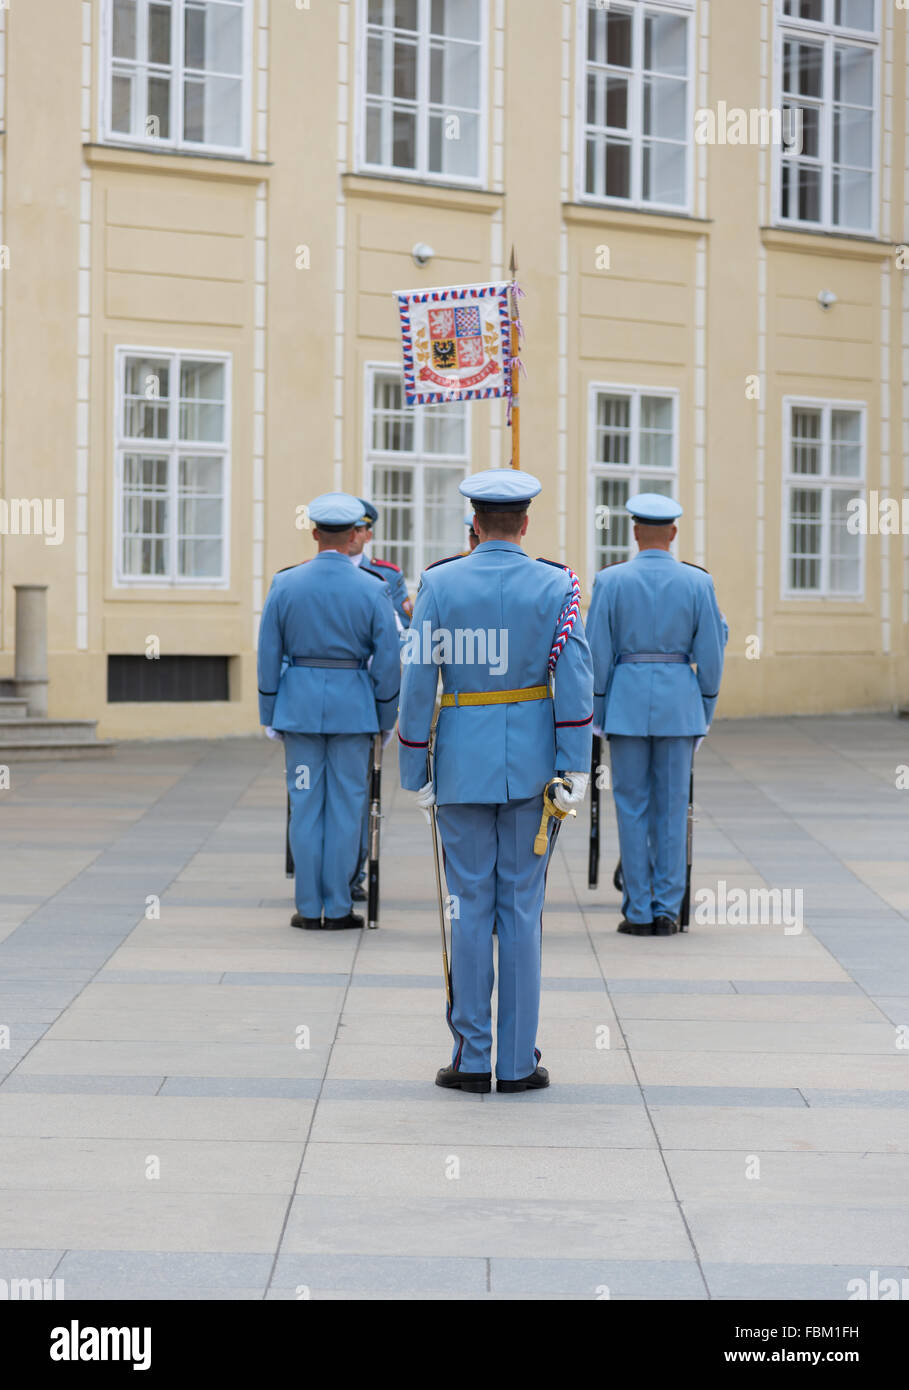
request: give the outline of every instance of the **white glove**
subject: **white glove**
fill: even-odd
[[[599,737],[604,737],[604,730],[596,725],[592,725],[592,730],[595,735]]]
[[[284,742],[284,733],[276,730],[270,726],[266,726],[265,731],[267,738]]]
[[[694,744],[693,752],[696,753],[703,743],[707,735],[710,731],[710,726],[708,726],[706,733],[702,736],[696,737]]]
[[[382,732],[382,749],[384,750],[388,745],[394,736],[395,730],[391,729]]]
[[[433,783],[429,781],[415,793],[418,805],[426,818],[427,822],[431,824],[430,808],[434,806],[436,801]]]
[[[569,784],[568,788],[560,785],[555,788],[552,799],[559,810],[568,811],[574,808],[583,801],[586,795],[590,774],[586,772],[571,771],[564,774]]]

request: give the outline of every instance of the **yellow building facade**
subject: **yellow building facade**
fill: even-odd
[[[303,509],[314,494],[339,487],[374,500],[381,513],[374,553],[402,563],[414,591],[422,565],[465,544],[459,481],[469,470],[507,464],[511,447],[502,402],[404,411],[395,290],[503,279],[514,244],[523,293],[522,465],[544,482],[532,512],[531,549],[575,566],[587,594],[597,569],[629,553],[621,502],[634,490],[673,491],[685,507],[677,554],[710,569],[731,630],[720,716],[892,708],[909,702],[909,536],[895,516],[909,487],[909,217],[906,8],[889,0],[258,0],[12,0],[0,9],[2,48],[0,680],[13,676],[15,584],[48,584],[50,715],[96,719],[106,737],[240,734],[256,729],[256,627],[272,572],[314,553]]]

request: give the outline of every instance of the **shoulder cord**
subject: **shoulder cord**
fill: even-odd
[[[577,575],[568,565],[561,565],[571,581],[570,593],[560,613],[555,636],[548,660],[548,668],[550,673],[554,672],[556,664],[577,620],[580,610],[580,583]]]

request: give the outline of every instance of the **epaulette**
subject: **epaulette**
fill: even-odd
[[[699,569],[703,572],[708,574],[710,573],[705,567],[698,565],[693,562],[686,561],[682,561],[682,563],[690,567]]]
[[[276,572],[278,573],[283,573],[295,568],[299,567],[304,564],[309,563],[308,559],[298,562],[283,568]]]
[[[560,562],[550,560],[545,557],[536,557],[538,562],[544,563],[563,570],[563,571],[568,567]]]
[[[384,576],[375,572],[368,563],[367,565],[361,565],[358,567],[361,572],[375,578],[379,581],[385,583],[386,581]]]
[[[448,556],[436,561],[425,567],[425,571],[432,569],[460,558],[465,558],[463,553]]]
[[[370,562],[371,564],[389,568],[399,573],[402,572],[400,567],[392,562],[383,559],[373,558]]]

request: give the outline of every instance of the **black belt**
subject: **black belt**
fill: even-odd
[[[635,663],[662,663],[690,665],[690,658],[687,654],[650,652],[648,653],[638,653],[624,654],[619,656],[616,664]]]
[[[291,659],[293,666],[324,669],[350,669],[357,670],[366,668],[366,662],[360,659],[324,658],[296,656]]]

